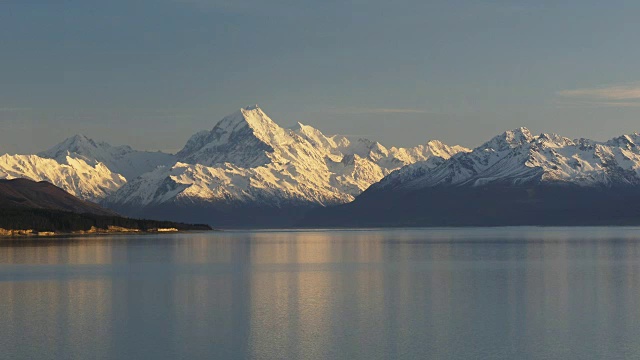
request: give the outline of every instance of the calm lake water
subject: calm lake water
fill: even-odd
[[[366,231],[232,232],[161,235],[97,237],[31,241],[0,241],[0,359],[498,359],[640,359],[640,228],[490,228],[486,229],[427,229]]]

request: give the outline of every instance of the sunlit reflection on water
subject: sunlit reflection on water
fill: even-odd
[[[176,359],[180,358],[261,359],[411,359],[415,358],[452,359],[640,358],[640,228],[490,228],[486,229],[425,229],[373,231],[238,232],[106,237],[37,241],[0,241],[0,359]]]

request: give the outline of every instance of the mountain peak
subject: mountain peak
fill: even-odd
[[[71,144],[84,145],[88,146],[97,147],[97,146],[96,142],[92,139],[83,134],[77,134],[73,136],[68,138],[61,143],[66,144]]]
[[[639,145],[640,145],[640,137],[637,132],[629,135],[622,135],[614,138],[605,143],[605,144],[623,146],[628,148],[631,147],[635,147]]]
[[[512,130],[506,131],[500,135],[496,136],[478,148],[483,149],[505,150],[509,148],[514,148],[530,142],[534,139],[534,138],[528,128],[520,127]]]
[[[269,116],[257,105],[244,107],[233,113],[224,117],[224,118],[215,125],[213,132],[217,128],[227,130],[233,130],[239,126],[262,127],[266,125],[269,126],[279,126],[269,118]]]
[[[566,146],[574,144],[574,140],[559,135],[554,133],[542,133],[537,137],[536,142],[538,143],[545,144],[546,146],[559,147]]]
[[[38,154],[39,155],[47,158],[51,158],[60,160],[66,158],[67,154],[72,153],[84,154],[88,152],[94,152],[98,148],[98,144],[92,139],[82,134],[77,134],[66,139],[60,143],[45,151]]]
[[[280,143],[288,137],[287,132],[273,121],[262,109],[256,106],[248,106],[222,119],[214,128],[211,132],[222,133],[228,135],[239,132],[243,132],[243,127],[249,127],[254,136],[269,146]]]
[[[525,127],[520,127],[510,131],[506,131],[505,134],[515,139],[518,138],[531,140],[533,137],[529,129]]]
[[[442,141],[438,140],[429,140],[426,145],[429,147],[434,148],[441,148],[446,146]]]
[[[297,121],[297,125],[292,128],[291,130],[304,135],[308,137],[310,136],[313,137],[321,137],[326,138],[324,134],[318,129],[317,129],[312,126],[303,124],[304,123],[298,122]]]
[[[185,147],[178,154],[178,158],[183,162],[191,164],[196,163],[210,165],[228,162],[245,167],[251,168],[268,163],[270,160],[267,154],[273,152],[275,147],[291,143],[293,139],[288,132],[274,122],[262,109],[256,105],[242,108],[219,121],[207,135],[199,133],[193,136]]]
[[[154,153],[134,150],[129,145],[113,146],[105,142],[97,142],[80,133],[66,139],[48,150],[38,153],[41,157],[53,159],[63,164],[68,162],[68,157],[82,159],[88,163],[94,165],[98,163],[102,163],[115,173],[123,175],[126,179],[131,179],[153,169],[157,166],[175,162],[173,155],[158,152]]]

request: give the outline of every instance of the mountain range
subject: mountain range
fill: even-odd
[[[161,165],[170,165],[176,162],[175,155],[158,152],[153,152],[133,150],[130,146],[113,146],[104,142],[97,142],[83,135],[75,135],[48,150],[42,152],[37,155],[41,157],[53,159],[61,163],[66,163],[69,157],[82,160],[85,162],[94,166],[100,163],[104,165],[113,172],[121,175],[127,180],[136,178],[144,173],[151,171]]]
[[[406,166],[373,185],[353,202],[327,211],[319,210],[305,220],[305,224],[317,226],[445,226],[486,225],[623,225],[640,224],[640,135],[636,133],[601,142],[585,139],[574,140],[554,134],[532,135],[527,128],[519,128],[499,135],[469,152],[460,153],[434,167],[418,163]]]
[[[137,151],[128,146],[112,146],[78,134],[37,155],[5,155],[0,158],[0,178],[23,178],[50,182],[83,199],[99,203],[126,215],[193,222],[232,227],[327,226],[348,226],[554,224],[585,222],[595,218],[602,223],[633,223],[640,217],[628,199],[634,199],[640,187],[640,134],[625,135],[603,142],[585,139],[571,139],[552,134],[532,135],[525,127],[505,132],[472,150],[435,141],[409,148],[386,147],[375,141],[338,135],[327,136],[317,129],[300,123],[291,129],[279,126],[257,106],[249,106],[225,117],[210,130],[196,132],[177,154]]]
[[[352,140],[342,136],[326,136],[317,129],[301,124],[292,129],[282,128],[270,119],[258,106],[245,108],[222,119],[211,131],[194,135],[177,155],[178,162],[172,166],[160,167],[129,182],[104,201],[107,205],[124,213],[136,214],[139,209],[156,217],[170,216],[178,207],[180,215],[201,221],[211,218],[218,218],[218,224],[240,226],[248,222],[262,226],[277,224],[290,226],[292,216],[308,208],[348,203],[371,185],[402,166],[420,161],[426,161],[433,165],[458,152],[468,150],[461,147],[451,147],[438,142],[432,142],[412,148],[387,148],[378,143],[365,139]]]
[[[113,193],[126,183],[126,178],[119,174],[113,172],[103,163],[92,161],[88,162],[80,156],[70,155],[55,159],[51,159],[35,155],[12,155],[6,154],[0,157],[0,179],[9,179],[24,178],[36,181],[46,181],[63,189],[71,194],[84,200],[99,202]]]

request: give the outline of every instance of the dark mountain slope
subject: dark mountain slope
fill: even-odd
[[[562,226],[616,225],[640,225],[640,189],[633,187],[605,188],[586,188],[573,185],[561,185],[501,186],[495,185],[479,187],[437,187],[405,192],[398,192],[365,194],[352,203],[340,206],[315,210],[307,215],[298,225],[306,227],[382,227],[405,226],[506,226],[529,225]]]
[[[0,180],[0,209],[14,209],[18,208],[39,209],[54,210],[78,213],[86,213],[111,216],[117,215],[115,212],[104,208],[96,204],[87,201],[81,200],[61,189],[47,182],[36,182],[26,179],[15,179],[11,180]]]
[[[208,225],[195,225],[165,221],[143,220],[122,217],[110,210],[105,209],[96,204],[81,200],[46,182],[36,182],[25,179],[16,179],[14,180],[0,180],[0,228],[8,230],[33,230],[37,232],[64,232],[87,231],[93,228],[102,229],[108,229],[112,227],[134,229],[145,231],[162,228],[174,228],[178,230],[211,230]]]
[[[370,187],[351,204],[316,211],[300,223],[306,226],[473,226],[516,225],[640,225],[640,133],[625,135],[603,142],[584,139],[573,140],[554,134],[533,135],[524,127],[497,136],[471,151],[457,154],[435,166],[416,163],[401,168]]]

